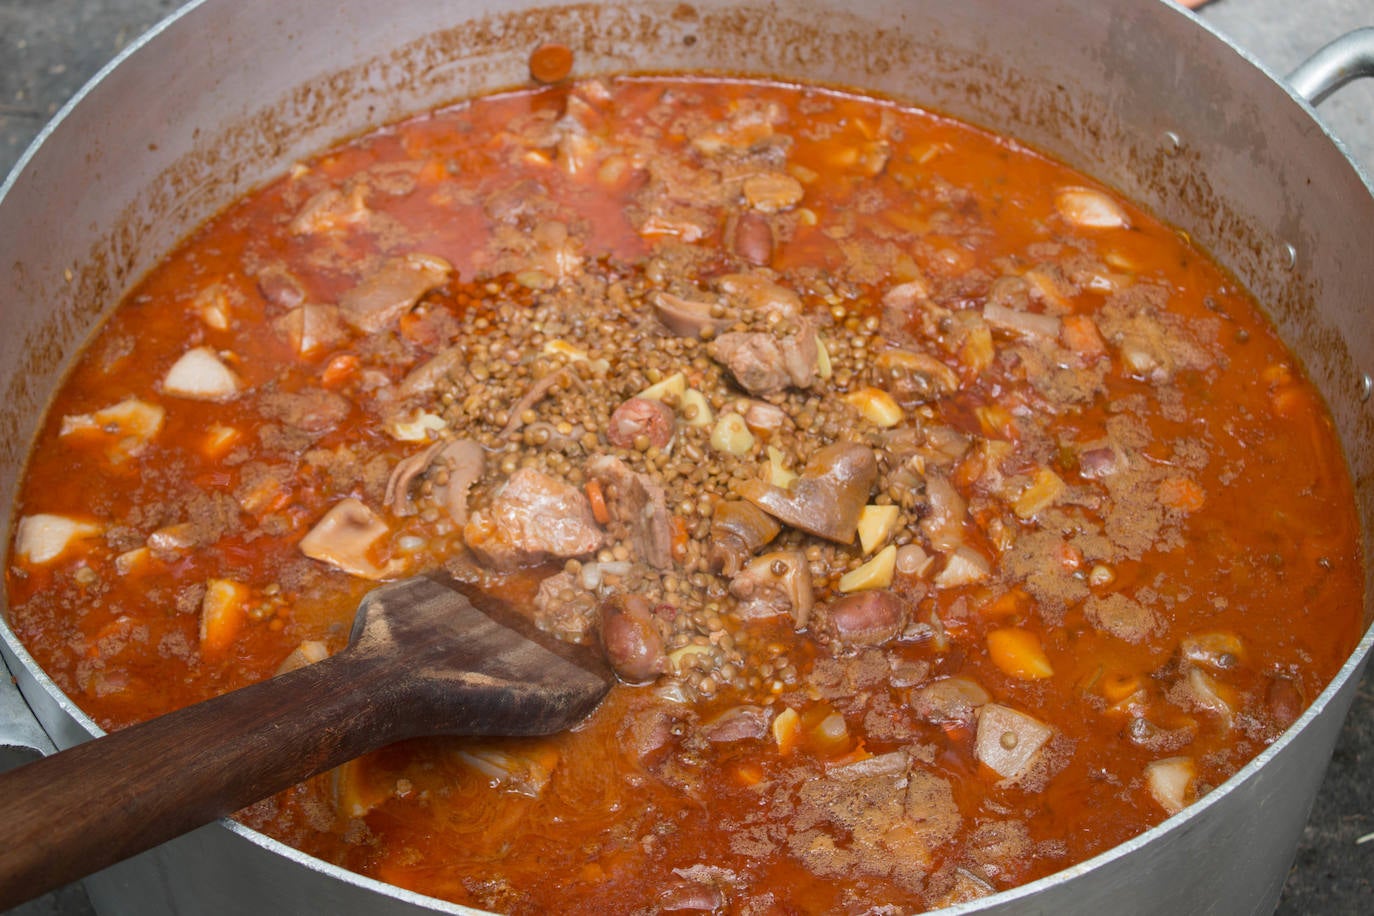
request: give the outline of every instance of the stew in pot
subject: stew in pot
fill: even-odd
[[[630,76],[566,82],[483,98],[389,127],[303,163],[201,228],[128,295],[76,363],[40,434],[20,493],[7,579],[14,628],[59,686],[110,729],[321,659],[344,645],[357,598],[378,581],[437,567],[526,603],[538,625],[565,640],[600,643],[623,683],[585,724],[555,739],[492,741],[424,739],[391,746],[239,813],[241,821],[329,861],[429,895],[508,912],[899,913],[969,900],[1051,873],[1129,838],[1206,794],[1277,737],[1332,677],[1357,640],[1363,580],[1351,484],[1325,406],[1248,295],[1186,238],[1080,175],[1012,142],[890,101],[823,88],[731,79]]]

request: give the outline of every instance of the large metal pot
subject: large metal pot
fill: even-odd
[[[529,48],[556,39],[578,49],[578,71],[713,68],[868,87],[1008,133],[1106,181],[1198,240],[1259,297],[1330,403],[1356,483],[1368,570],[1374,553],[1374,414],[1368,373],[1374,370],[1374,201],[1367,183],[1294,93],[1171,4],[1108,0],[1081,5],[1065,0],[818,0],[790,5],[722,0],[620,0],[561,7],[531,1],[377,4],[368,0],[202,0],[163,24],[83,93],[46,133],[0,196],[0,275],[5,323],[0,350],[0,493],[12,494],[37,424],[70,356],[124,291],[190,228],[294,159],[376,124],[471,93],[521,83]],[[1151,832],[1060,874],[955,911],[987,913],[1132,913],[1263,912],[1273,907],[1374,636],[1368,632],[1337,678],[1287,734],[1218,790]],[[242,912],[472,912],[343,872],[225,820],[88,879],[92,900],[103,913]],[[0,624],[0,650],[51,743],[65,748],[98,732]],[[1308,79],[1309,97],[1348,67],[1344,57]],[[23,704],[0,697],[0,728],[24,718]],[[1374,589],[1361,612],[1374,619]]]

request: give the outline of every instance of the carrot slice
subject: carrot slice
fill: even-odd
[[[1025,629],[1012,627],[993,630],[988,633],[986,640],[991,660],[1005,673],[1013,677],[1030,680],[1048,677],[1053,674],[1053,669],[1037,635]]]
[[[609,523],[610,517],[605,498],[603,487],[599,481],[592,479],[585,482],[584,489],[588,498],[593,516],[598,524],[605,525]]]

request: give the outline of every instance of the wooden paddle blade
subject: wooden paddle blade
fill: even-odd
[[[445,573],[437,572],[385,585],[364,597],[355,620],[349,652],[402,663],[397,684],[417,706],[416,734],[544,736],[573,726],[594,709],[616,680],[600,652],[590,647],[564,643],[538,630],[528,618],[490,597],[470,590]]]

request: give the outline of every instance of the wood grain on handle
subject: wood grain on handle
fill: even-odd
[[[393,666],[350,650],[324,661],[120,731],[0,775],[0,911],[178,836],[397,738],[403,717],[394,714],[404,689]]]

